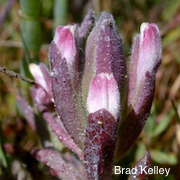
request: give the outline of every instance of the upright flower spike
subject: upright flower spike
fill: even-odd
[[[83,101],[86,105],[86,99],[88,95],[88,92],[92,78],[96,75],[103,73],[113,74],[117,82],[120,92],[121,99],[124,98],[124,90],[126,83],[126,76],[127,74],[126,65],[123,53],[122,44],[122,39],[118,31],[118,29],[116,25],[112,15],[108,13],[104,12],[103,12],[100,17],[91,33],[88,39],[86,44],[85,65],[84,69],[82,85]]]
[[[51,43],[49,53],[51,68],[51,75],[53,95],[55,105],[57,113],[61,118],[63,124],[70,136],[79,147],[83,150],[84,142],[84,128],[85,130],[84,123],[85,122],[84,117],[83,110],[81,106],[81,102],[80,98],[81,96],[79,92],[80,85],[79,80],[79,66],[78,53],[79,47],[77,46],[77,42],[76,25],[69,25],[62,27],[58,27],[53,41]]]
[[[159,30],[156,24],[142,23],[140,30],[140,35],[137,35],[135,38],[132,50],[132,55],[130,72],[129,81],[129,94],[128,105],[133,104],[133,102],[137,99],[140,92],[145,82],[144,82],[146,78],[146,74],[147,72],[151,73],[156,72],[161,62],[162,55],[161,44],[161,40]]]
[[[111,177],[114,149],[115,149],[116,137],[118,121],[117,122],[120,106],[120,98],[118,86],[116,81],[112,73],[110,75],[107,73],[101,73],[96,76],[93,79],[90,86],[87,102],[87,108],[90,114],[89,115],[86,128],[86,132],[85,151],[84,149],[85,157],[85,162],[86,172],[88,179],[105,180],[109,180]]]
[[[126,118],[122,123],[119,129],[118,134],[118,139],[115,153],[117,160],[121,158],[129,149],[133,145],[135,141],[138,137],[144,126],[149,115],[154,95],[155,87],[155,76],[158,68],[161,62],[161,45],[160,36],[158,28],[155,24],[143,23],[141,26],[141,34],[136,36],[133,47],[133,52],[132,56],[130,72],[128,88],[128,102],[129,112]]]
[[[161,44],[161,40],[159,30],[156,24],[142,23],[140,30],[140,35],[139,58],[137,66],[137,90],[138,90],[145,80],[146,71],[152,73],[155,67],[156,68],[160,64],[162,56]]]
[[[154,95],[155,87],[155,76],[161,60],[161,46],[159,30],[155,24],[142,23],[140,35],[135,36],[130,66],[130,72],[128,77],[122,46],[122,40],[112,15],[103,11],[97,21],[92,10],[89,12],[80,26],[76,25],[59,26],[56,31],[54,38],[50,46],[49,53],[51,73],[49,74],[46,68],[42,65],[31,65],[30,70],[36,82],[43,87],[35,86],[31,88],[31,95],[42,116],[62,143],[80,158],[75,160],[73,156],[65,157],[52,150],[36,150],[31,152],[37,159],[47,165],[54,175],[62,179],[103,180],[110,180],[112,170],[113,162],[121,159],[124,154],[128,151],[138,137],[144,126],[149,115]],[[150,156],[146,152],[146,156],[136,164],[139,168],[141,165],[150,165]],[[50,102],[53,96],[55,109],[50,109],[47,105],[47,96],[48,94]],[[146,178],[145,174],[140,174],[139,169],[135,177],[130,176],[131,179]],[[85,46],[85,61],[83,52],[79,53],[79,49],[83,50]],[[79,42],[83,42],[83,46],[81,46]],[[128,81],[128,88],[125,86]],[[96,20],[95,27],[93,23]],[[84,165],[84,170],[83,168],[80,164]],[[82,101],[84,105],[82,109]],[[31,108],[29,113],[32,113]]]

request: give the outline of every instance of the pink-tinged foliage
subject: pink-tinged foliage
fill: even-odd
[[[63,124],[60,118],[56,116],[53,116],[51,112],[50,112],[46,106],[44,106],[37,101],[36,100],[35,95],[36,91],[32,86],[31,91],[31,95],[33,98],[35,103],[42,115],[44,119],[47,123],[52,129],[52,130],[56,135],[61,142],[68,148],[74,152],[82,161],[83,159],[83,152],[81,150],[75,143],[68,133]]]
[[[86,180],[86,178],[82,172],[77,169],[70,163],[64,159],[62,155],[57,152],[53,150],[48,149],[44,149],[38,150],[39,149],[35,149],[31,151],[32,155],[39,161],[45,164],[46,165],[50,168],[52,174],[57,177],[63,180]]]
[[[77,100],[77,96],[72,87],[69,75],[68,70],[66,59],[62,58],[60,53],[58,50],[56,45],[55,45],[53,41],[51,44],[50,51],[51,74],[52,86],[54,101],[56,110],[60,117],[62,121],[64,126],[71,137],[77,145],[81,148],[83,148],[84,144],[84,135],[83,120],[83,116],[81,108]]]
[[[90,89],[89,90],[89,94],[87,100],[87,106],[89,113],[93,113],[103,108],[110,112],[114,117],[117,121],[120,108],[120,95],[117,83],[112,73],[110,75],[106,73],[100,73],[100,74],[94,77],[91,83]]]
[[[146,172],[148,172],[148,170],[150,167],[151,166],[150,161],[150,156],[149,152],[146,152],[145,156],[136,163],[134,167],[138,169],[137,170],[136,174],[131,174],[129,178],[129,180],[144,180],[148,178],[148,174],[146,174],[143,170],[143,172],[140,170],[145,169]]]
[[[102,109],[94,113],[89,114],[86,130],[86,139],[84,152],[85,154],[85,166],[87,177],[90,180],[110,180],[111,178],[112,167],[113,159],[113,154],[115,146],[116,138],[116,133],[117,123],[113,116],[106,110]]]
[[[26,99],[23,98],[20,94],[21,93],[17,93],[16,98],[16,100],[20,107],[22,111],[27,122],[34,131],[36,131],[36,120],[33,108],[32,108],[26,100]]]

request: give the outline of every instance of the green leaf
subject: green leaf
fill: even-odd
[[[40,0],[20,0],[20,4],[22,13],[27,15],[28,16],[35,17],[33,18],[38,18],[40,11]]]
[[[165,7],[163,12],[161,14],[164,21],[172,20],[174,15],[178,12],[179,4],[180,6],[180,1],[174,0],[170,0],[172,1],[167,1],[167,3]]]
[[[3,150],[2,145],[2,143],[3,145],[5,140],[3,134],[1,127],[1,123],[0,126],[0,166],[2,164],[3,167],[9,170],[9,168],[8,164],[9,166],[6,155]]]
[[[20,6],[21,10],[19,14],[20,18],[20,27],[22,40],[25,53],[25,58],[32,62],[38,62],[39,60],[39,52],[41,44],[41,28],[39,19],[40,7],[40,0],[30,0],[32,1],[26,0],[20,0]]]
[[[158,164],[162,164],[165,165],[163,164],[176,165],[178,162],[178,160],[175,154],[171,153],[167,153],[157,150],[150,150],[151,159],[155,162],[160,163]]]
[[[1,146],[1,143],[0,145],[0,162],[2,163],[3,167],[7,168],[8,164],[6,158],[6,157]]]
[[[156,123],[155,122],[155,117],[156,119],[155,113],[154,113],[150,114],[150,115],[147,120],[146,124],[144,128],[145,134],[148,141],[150,141],[151,137],[152,139],[152,134],[153,130],[155,127]]]
[[[177,27],[173,29],[170,31],[169,32],[165,38],[163,39],[162,43],[164,46],[168,46],[179,39],[180,35],[179,30],[180,32],[180,28],[178,25]]]
[[[54,14],[54,33],[56,29],[59,25],[65,25],[66,21],[66,19],[68,8],[68,1],[66,0],[55,0],[54,5],[53,16]]]
[[[146,147],[144,143],[139,143],[139,144],[136,151],[135,156],[135,161],[139,161],[139,159],[141,159],[144,155],[146,151]]]
[[[159,135],[168,128],[170,122],[175,113],[174,110],[171,110],[167,116],[160,122],[159,122],[153,131],[152,130],[151,138],[155,137]]]

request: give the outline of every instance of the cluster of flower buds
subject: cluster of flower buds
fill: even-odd
[[[114,161],[121,159],[124,154],[128,151],[138,137],[144,126],[150,112],[151,107],[154,95],[155,83],[155,75],[161,62],[161,43],[160,34],[158,28],[155,24],[143,23],[140,29],[140,34],[135,36],[132,51],[129,72],[127,72],[125,59],[123,54],[122,39],[112,15],[103,11],[98,19],[96,19],[94,13],[91,9],[80,26],[76,25],[59,26],[51,43],[49,52],[50,66],[50,73],[48,74],[45,67],[41,64],[39,66],[34,64],[30,65],[30,70],[36,82],[42,86],[32,89],[32,95],[39,109],[43,114],[43,116],[63,144],[74,152],[79,157],[80,161],[75,160],[71,157],[67,158],[52,150],[45,149],[32,151],[38,160],[49,166],[53,174],[62,179],[103,180],[107,180],[111,179],[112,166]],[[56,118],[48,109],[47,103],[52,102],[52,98],[58,115]],[[77,164],[81,161],[81,165]]]

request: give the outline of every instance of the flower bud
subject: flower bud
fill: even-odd
[[[53,40],[59,50],[59,51],[61,54],[62,58],[65,58],[67,62],[67,64],[72,64],[73,61],[76,54],[75,38],[74,38],[76,27],[75,25],[68,25],[66,26],[59,26],[56,30],[55,35]]]
[[[54,39],[51,43],[49,51],[50,64],[51,72],[51,78],[53,94],[54,102],[58,115],[61,116],[63,124],[70,136],[79,147],[83,150],[84,142],[84,135],[85,137],[84,128],[84,117],[85,117],[81,103],[80,99],[81,97],[80,91],[80,87],[79,58],[78,54],[79,48],[77,38],[78,38],[77,33],[77,25],[69,25],[62,27],[61,26],[57,28]]]
[[[69,79],[70,77],[72,87],[77,90],[79,88],[78,83],[79,85],[79,61],[78,54],[79,50],[77,38],[78,38],[77,31],[77,26],[75,25],[68,25],[66,26],[59,26],[56,30],[54,38],[51,44],[49,53],[50,55],[51,63],[54,63],[53,60],[54,59],[60,54],[61,59],[58,59],[59,63],[62,59],[65,59],[67,65],[66,65],[68,69],[67,73],[69,74]]]
[[[140,30],[140,35],[136,35],[133,45],[132,50],[132,54],[131,61],[130,66],[131,64],[129,75],[128,106],[133,105],[138,97],[145,83],[146,75],[148,73],[153,74],[153,77],[154,76],[161,61],[161,52],[162,54],[161,45],[161,40],[159,31],[157,25],[153,24],[146,23],[142,23]]]
[[[112,15],[106,12],[102,12],[102,13],[95,25],[88,38],[86,43],[85,60],[84,70],[83,74],[82,87],[83,101],[85,105],[86,103],[87,97],[90,84],[92,79],[97,75],[101,73],[106,73],[110,74],[113,73],[113,75],[117,82],[119,89],[121,97],[121,103],[123,102],[122,100],[125,96],[124,93],[125,95],[126,78],[127,72],[125,59],[123,54],[122,39]]]
[[[120,108],[120,95],[117,83],[112,73],[110,75],[106,73],[100,73],[100,74],[94,77],[91,83],[87,100],[87,106],[89,113],[93,113],[104,108],[105,109],[111,113],[114,117],[117,120]]]
[[[158,28],[155,24],[143,23],[141,26],[141,33],[135,37],[133,46],[132,51],[131,64],[129,76],[128,87],[128,108],[126,111],[127,116],[126,117],[120,126],[118,136],[117,144],[115,152],[116,159],[122,158],[124,154],[128,151],[138,137],[142,130],[150,113],[151,108],[154,96],[155,86],[155,76],[158,68],[161,62],[161,43],[160,34]]]
[[[159,30],[156,24],[142,23],[140,30],[140,34],[139,51],[139,58],[137,66],[137,88],[142,85],[145,79],[145,75],[148,71],[149,72],[151,73],[160,63],[162,56],[161,44],[161,40]]]

